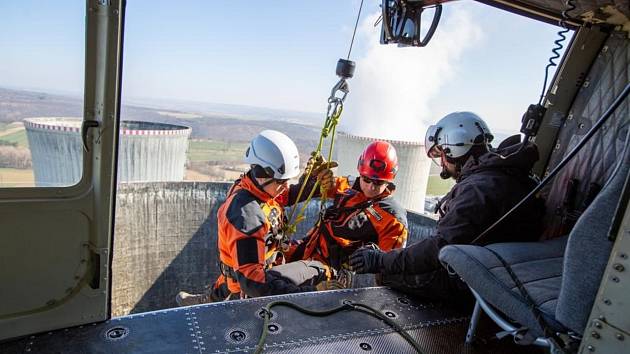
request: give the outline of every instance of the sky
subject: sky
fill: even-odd
[[[323,115],[330,90],[337,80],[334,72],[337,59],[346,57],[360,0],[340,0],[254,2],[241,0],[200,1],[127,0],[123,77],[123,101],[143,99],[176,100],[236,104],[319,113]],[[425,127],[451,111],[469,110],[480,114],[495,131],[516,132],[520,124],[520,117],[530,103],[537,103],[544,72],[558,28],[471,1],[462,0],[445,4],[442,20],[431,43],[426,48],[399,48],[394,45],[383,46],[378,43],[380,26],[373,27],[378,15],[380,1],[365,0],[364,6],[351,58],[357,65],[355,77],[349,80],[350,89],[341,123],[342,128],[357,134],[404,140],[423,140]],[[19,88],[80,95],[83,89],[85,9],[82,1],[0,1],[0,87]]]

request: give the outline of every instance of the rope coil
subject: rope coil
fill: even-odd
[[[261,309],[261,313],[263,320],[262,332],[254,353],[258,354],[262,353],[265,347],[265,342],[268,332],[269,319],[272,315],[271,308],[277,306],[283,306],[291,308],[309,316],[322,317],[328,316],[343,311],[359,311],[381,320],[391,327],[407,341],[418,353],[422,353],[422,349],[418,342],[413,339],[410,334],[405,331],[401,326],[376,309],[368,305],[347,300],[343,301],[342,305],[332,308],[324,310],[314,310],[305,308],[292,302],[279,300],[271,302]]]

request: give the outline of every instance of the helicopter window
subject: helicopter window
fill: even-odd
[[[358,4],[329,2],[325,4],[282,4],[279,11],[273,11],[265,4],[233,3],[234,7],[219,9],[209,4],[201,4],[193,10],[183,7],[165,9],[159,1],[155,8],[148,9],[137,2],[128,2],[126,17],[122,120],[150,121],[191,127],[187,149],[183,158],[177,157],[177,164],[186,166],[179,180],[212,181],[232,181],[250,167],[242,161],[249,140],[262,129],[279,129],[296,141],[303,164],[317,144],[327,104],[326,99],[335,80],[334,65],[339,56],[346,57]],[[380,44],[380,26],[373,27],[380,13],[378,3],[365,3],[351,58],[357,63],[356,76],[349,80],[350,91],[338,129],[355,135],[406,141],[421,141],[427,126],[453,110],[469,110],[477,112],[489,122],[498,144],[503,138],[518,132],[521,116],[529,104],[537,100],[545,68],[558,28],[472,2],[448,4],[431,43],[424,48],[403,48]],[[430,174],[426,195],[443,196],[453,186],[453,181],[439,179],[439,168],[428,166]],[[357,162],[343,162],[339,171],[343,174],[352,173]],[[137,156],[121,150],[120,159]],[[501,29],[509,26],[519,30],[513,33]],[[328,6],[336,8],[334,14],[327,11]],[[250,21],[241,22],[244,13]]]
[[[331,88],[336,81],[335,64],[339,57],[346,57],[357,13],[356,2],[286,3],[276,8],[264,3],[234,2],[223,8],[202,1],[194,8],[168,6],[159,1],[149,8],[131,0],[127,5],[126,17],[121,120],[160,123],[163,129],[189,135],[187,150],[181,136],[155,135],[164,139],[154,144],[162,153],[177,157],[177,169],[184,172],[178,180],[213,181],[232,181],[248,168],[242,161],[250,139],[263,129],[276,129],[295,139],[303,164],[317,145]],[[484,117],[492,130],[496,144],[519,129],[521,117],[528,105],[538,100],[545,69],[558,28],[479,4],[454,2],[445,6],[442,22],[431,42],[424,48],[399,48],[394,45],[381,45],[379,28],[373,26],[379,15],[378,4],[366,2],[350,59],[356,62],[356,73],[348,82],[350,88],[339,127],[357,135],[404,141],[422,141],[426,127],[448,113],[459,110],[471,110]],[[137,185],[120,183],[117,194],[117,243],[114,247],[114,287],[113,313],[117,315],[173,306],[173,297],[167,295],[153,302],[140,286],[132,296],[117,298],[115,294],[133,279],[127,276],[125,238],[159,242],[176,227],[185,227],[176,243],[201,256],[177,256],[178,260],[193,265],[195,278],[177,279],[180,288],[199,289],[219,271],[206,265],[213,264],[216,252],[198,246],[216,235],[216,210],[222,201],[214,197],[226,192],[213,183],[180,183]],[[158,285],[169,280],[161,274],[182,274],[165,270],[178,264],[168,257],[156,256],[156,266],[150,269],[151,275],[134,272],[138,279],[153,278]],[[151,167],[153,163],[138,152],[121,147],[119,160],[129,171]],[[335,143],[340,175],[356,173],[358,154]],[[426,194],[443,195],[452,187],[452,180],[444,180],[427,163],[428,185]],[[414,152],[408,161],[424,159],[426,155],[423,149]],[[213,192],[193,193],[194,203],[189,192],[192,187]],[[161,237],[150,239],[144,236],[153,229]],[[181,204],[196,205],[199,209],[189,210]],[[119,181],[125,181],[123,169],[119,169]],[[420,196],[420,208],[430,211]],[[313,221],[307,220],[300,225],[306,229]],[[136,203],[145,196],[150,202],[143,204]],[[504,28],[516,28],[518,33],[510,33]],[[356,140],[362,149],[366,140]],[[192,127],[188,133],[179,127]],[[338,11],[330,14],[331,5]],[[151,252],[161,248],[149,246]],[[397,175],[406,178],[401,169]]]
[[[81,178],[83,169],[83,150],[81,146],[80,129],[83,112],[83,92],[85,48],[85,7],[71,3],[21,1],[17,2],[1,2],[0,9],[4,19],[0,23],[0,52],[2,56],[0,60],[0,188],[31,187],[59,187],[75,185]]]

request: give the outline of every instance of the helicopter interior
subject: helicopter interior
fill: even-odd
[[[445,304],[425,302],[385,287],[374,287],[373,279],[360,277],[356,288],[320,293],[304,293],[168,309],[163,299],[173,299],[175,273],[187,272],[196,280],[217,276],[219,270],[202,270],[204,264],[214,264],[217,257],[210,237],[216,237],[217,225],[207,216],[215,214],[230,185],[127,185],[116,188],[116,173],[125,1],[87,0],[85,117],[81,129],[87,147],[83,156],[84,174],[77,185],[65,188],[0,189],[0,219],[6,231],[21,236],[0,239],[0,279],[5,286],[0,294],[0,352],[247,352],[262,349],[275,352],[317,351],[354,352],[370,351],[443,353],[544,352],[624,352],[624,338],[630,335],[630,312],[627,301],[630,242],[629,180],[630,158],[630,9],[627,1],[573,0],[566,2],[539,0],[477,0],[481,3],[575,31],[540,103],[544,110],[531,125],[523,118],[523,134],[538,146],[541,158],[533,170],[543,182],[535,194],[546,199],[545,231],[539,242],[445,246],[439,256],[445,267],[469,286],[475,299],[474,309],[463,309]],[[140,217],[158,219],[159,213],[185,206],[189,208],[185,220],[188,236],[181,252],[166,258],[157,281],[148,285],[142,295],[133,294],[121,283],[142,281],[132,268],[142,261],[113,253],[122,246],[114,235],[121,228],[141,239],[143,234],[157,235],[170,227],[157,222],[149,231],[136,222]],[[410,243],[430,234],[436,220],[409,212]],[[330,318],[279,308],[260,311],[274,301],[292,302],[304,308],[323,310],[341,306],[340,313]],[[385,42],[416,46],[430,45],[431,35],[418,34],[416,40],[384,30]],[[139,215],[130,207],[140,200],[156,206],[154,215]],[[457,2],[443,4],[439,1],[390,1],[423,7],[456,6]],[[205,251],[196,268],[186,268],[195,246]],[[112,303],[114,291],[127,294],[128,302]],[[383,17],[383,25],[395,28],[396,16]],[[116,316],[117,305],[132,315]],[[308,209],[305,218],[315,218],[316,209]],[[49,234],[49,240],[41,241],[39,234]],[[183,190],[190,200],[177,197]],[[433,30],[439,31],[439,17]],[[66,249],[51,254],[50,249]]]

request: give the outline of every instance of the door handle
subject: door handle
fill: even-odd
[[[85,152],[89,152],[89,149],[87,141],[87,134],[89,129],[99,127],[100,125],[99,121],[91,120],[85,120],[82,122],[81,131],[81,137],[83,145]]]

